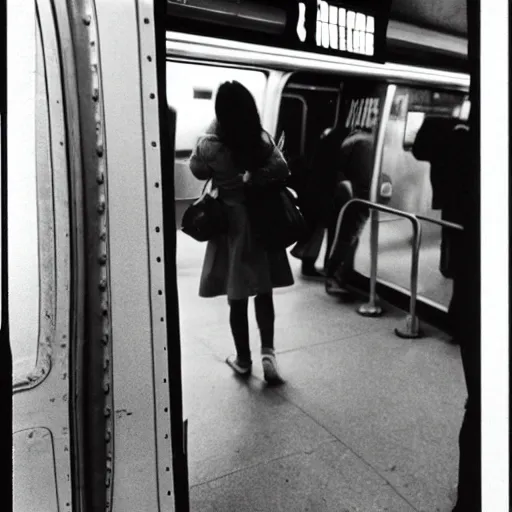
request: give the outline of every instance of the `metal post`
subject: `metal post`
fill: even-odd
[[[380,316],[382,313],[382,308],[377,305],[376,283],[377,279],[378,255],[379,220],[379,212],[371,207],[370,214],[371,229],[370,236],[370,249],[371,257],[370,280],[370,291],[368,303],[361,305],[358,309],[358,313],[363,316],[372,317]]]
[[[398,86],[392,84],[387,86],[384,101],[377,131],[374,152],[374,159],[371,184],[370,189],[370,195],[369,200],[374,203],[377,203],[378,193],[380,180],[382,159],[383,157],[385,134],[387,125],[390,115],[397,87]]]
[[[438,225],[442,227],[447,227],[454,230],[463,231],[463,226],[460,225],[455,223],[443,220],[441,220],[433,218],[420,214],[415,214],[416,217],[420,220],[421,220]]]
[[[390,114],[397,86],[392,84],[387,86],[383,106],[378,125],[374,153],[374,158],[371,187],[370,190],[370,201],[377,204],[378,186],[380,180],[381,166],[384,146],[385,132]],[[371,208],[370,213],[370,250],[371,258],[370,281],[370,294],[368,303],[360,306],[357,312],[363,316],[375,317],[382,315],[382,308],[377,305],[376,285],[377,275],[379,223],[379,212],[375,209]]]
[[[409,315],[405,318],[405,322],[403,328],[396,328],[395,331],[396,335],[402,338],[414,339],[417,338],[422,337],[423,333],[421,331],[419,324],[419,320],[416,315],[417,285],[418,281],[419,257],[421,242],[421,222],[415,217],[411,218],[413,229],[413,245],[411,265],[411,279],[410,290],[411,294],[410,299],[410,308]]]
[[[337,240],[344,213],[347,208],[355,203],[363,204],[371,208],[372,216],[371,251],[371,264],[370,293],[369,302],[361,306],[357,311],[364,316],[379,316],[382,311],[376,304],[377,300],[376,291],[377,262],[378,256],[378,215],[373,215],[373,211],[384,211],[410,220],[413,226],[413,246],[411,264],[411,283],[410,287],[411,293],[409,313],[405,320],[405,327],[401,329],[395,329],[395,333],[402,338],[418,338],[423,335],[420,328],[419,321],[416,315],[417,287],[419,264],[419,257],[422,231],[420,222],[416,215],[358,198],[355,198],[348,201],[339,214],[336,231],[330,253],[332,257]],[[376,229],[373,223],[377,224]]]

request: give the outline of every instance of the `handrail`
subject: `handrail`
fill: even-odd
[[[346,203],[341,210],[338,216],[335,233],[329,254],[329,259],[331,258],[337,245],[340,229],[345,211],[350,206],[356,203],[367,205],[370,209],[387,212],[410,220],[413,227],[413,240],[411,270],[411,293],[409,310],[409,314],[405,321],[405,325],[403,329],[396,328],[395,332],[399,337],[406,338],[417,338],[421,336],[418,320],[416,316],[416,308],[419,258],[421,239],[421,223],[416,215],[358,198],[353,198]],[[379,316],[383,310],[376,304],[377,256],[378,236],[371,237],[371,252],[372,256],[370,282],[370,293],[369,302],[359,307],[358,313],[364,316]]]
[[[465,230],[464,229],[461,225],[447,221],[437,219],[419,214],[415,214],[415,215],[418,219],[436,224],[441,226],[444,227],[452,228],[461,231]]]

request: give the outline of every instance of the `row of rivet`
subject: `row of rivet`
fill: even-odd
[[[149,99],[153,100],[157,97],[152,91],[149,95]],[[151,21],[147,17],[143,19],[145,25],[149,25]],[[164,439],[168,442],[169,437],[169,433],[165,431],[164,435]],[[163,336],[164,342],[163,350],[166,351],[167,349],[166,344],[166,336]],[[151,141],[151,147],[156,149],[157,145],[156,141]],[[162,257],[157,255],[156,259],[157,263],[162,263]],[[160,188],[160,183],[155,181],[154,185],[156,190]],[[158,233],[161,231],[160,226],[155,226],[155,232]],[[160,288],[157,291],[158,296],[163,296],[163,292]],[[149,55],[147,55],[147,61],[152,63],[152,57]],[[167,416],[168,412],[168,407],[164,407],[164,412]],[[168,390],[166,385],[164,395],[168,395]],[[165,467],[166,472],[170,472],[170,466]],[[171,496],[171,491],[167,489],[167,496]],[[167,383],[167,379],[163,377],[163,383],[166,384]],[[160,322],[164,322],[164,317],[160,317]],[[158,105],[156,105],[157,111],[157,117],[158,115]],[[155,204],[161,203],[161,197],[160,201]]]
[[[111,370],[111,347],[109,341],[110,328],[109,323],[108,264],[107,231],[107,206],[105,176],[105,162],[104,155],[105,151],[103,127],[100,76],[100,69],[96,42],[97,36],[95,23],[91,14],[83,16],[83,22],[89,29],[91,68],[92,73],[91,96],[95,113],[96,155],[98,159],[97,166],[96,182],[98,187],[98,201],[96,207],[96,211],[98,215],[99,233],[99,246],[98,251],[99,277],[98,288],[100,295],[100,303],[102,330],[100,342],[103,347],[103,368],[104,372],[102,386],[105,397],[104,411],[105,425],[106,460],[105,475],[105,485],[107,489],[106,500],[106,511],[110,510],[112,501],[111,490],[113,441],[112,437],[113,425],[112,421]]]

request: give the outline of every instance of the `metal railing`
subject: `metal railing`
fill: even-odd
[[[410,220],[413,227],[413,238],[410,283],[410,295],[409,313],[405,319],[405,327],[394,329],[397,336],[404,338],[420,338],[422,334],[416,312],[419,260],[422,229],[420,220],[457,230],[463,231],[463,227],[458,224],[433,218],[419,214],[413,214],[366,200],[355,198],[347,202],[339,213],[334,236],[329,255],[330,260],[338,242],[339,234],[345,212],[349,206],[359,203],[368,206],[371,216],[370,248],[371,254],[370,285],[369,302],[358,307],[358,313],[364,316],[376,317],[382,315],[382,309],[377,303],[376,285],[377,279],[378,255],[378,234],[379,228],[378,211],[386,212]]]
[[[331,259],[338,241],[339,234],[344,215],[347,208],[357,203],[365,205],[369,207],[371,211],[371,239],[370,243],[371,257],[370,286],[370,291],[368,303],[361,305],[358,309],[358,313],[364,316],[371,316],[373,317],[382,315],[382,309],[377,303],[376,285],[377,277],[378,243],[378,211],[386,212],[410,220],[413,227],[413,236],[411,270],[411,281],[410,285],[411,293],[409,309],[409,314],[406,318],[404,328],[395,328],[395,333],[399,336],[405,338],[418,338],[422,335],[416,313],[416,309],[418,274],[418,268],[422,229],[420,221],[416,215],[358,198],[353,198],[344,205],[339,214],[334,237],[329,256]]]
[[[463,231],[464,227],[458,224],[443,220],[437,219],[419,214],[414,214],[418,219],[439,225],[439,226],[451,228],[456,230]]]

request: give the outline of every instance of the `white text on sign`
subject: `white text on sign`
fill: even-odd
[[[379,98],[361,98],[359,99],[353,99],[351,102],[345,124],[345,127],[350,129],[361,128],[373,129],[377,122],[379,113],[379,105],[380,101]]]
[[[324,48],[370,56],[374,56],[375,17],[332,5],[325,1],[317,0],[316,44]],[[305,16],[306,8],[305,3],[301,2],[297,5],[299,10],[298,17],[297,34],[301,43],[306,40]]]

